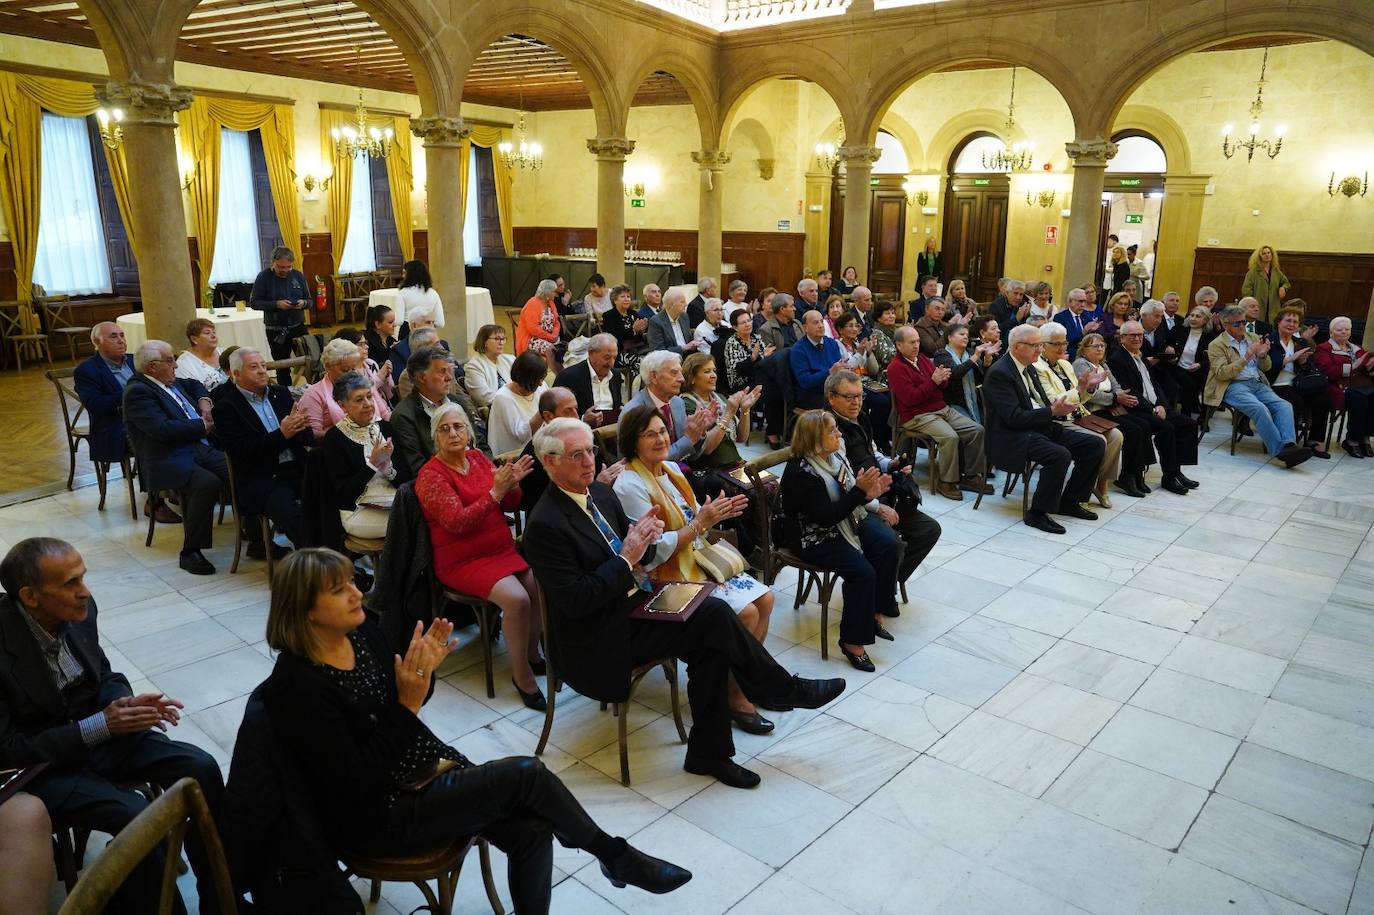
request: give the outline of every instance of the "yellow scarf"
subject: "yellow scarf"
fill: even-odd
[[[662,478],[654,476],[640,459],[636,458],[629,462],[628,469],[638,474],[645,482],[651,501],[658,509],[659,517],[664,521],[666,530],[679,531],[687,525],[687,518],[677,502],[662,485]],[[652,570],[649,577],[654,581],[706,581],[707,577],[695,561],[695,548],[692,543],[680,547],[672,557]],[[685,478],[671,462],[664,461],[661,466],[662,472],[695,514],[699,508],[695,496]]]

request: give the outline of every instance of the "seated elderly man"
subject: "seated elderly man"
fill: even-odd
[[[1092,435],[1066,421],[1079,407],[1067,397],[1051,398],[1040,383],[1035,367],[1041,351],[1040,330],[1023,324],[1012,329],[1008,354],[994,363],[985,374],[984,388],[989,455],[996,466],[1009,472],[1023,473],[1028,460],[1040,465],[1039,478],[1030,508],[1023,520],[1029,526],[1054,534],[1067,533],[1065,528],[1048,516],[1053,513],[1085,520],[1096,520],[1097,515],[1081,506],[1089,499],[1104,456],[1104,442],[1100,436]]]
[[[307,389],[300,399],[300,408],[306,416],[315,438],[322,440],[327,431],[344,416],[343,410],[333,398],[333,386],[338,379],[349,372],[362,370],[363,360],[358,346],[344,339],[333,339],[326,344],[320,357],[325,371],[324,377]],[[373,393],[378,419],[390,419],[391,407],[374,387]]]
[[[686,315],[689,323],[694,329],[705,320],[707,303],[709,299],[719,299],[719,287],[716,278],[704,276],[697,281],[698,294],[688,302]]]
[[[907,432],[931,436],[937,443],[936,464],[936,492],[948,499],[962,501],[962,490],[989,495],[994,490],[985,480],[987,465],[983,426],[946,404],[943,390],[952,374],[949,368],[936,366],[930,357],[921,352],[919,334],[913,327],[901,326],[895,332],[897,355],[888,366],[887,376],[899,421]]]
[[[535,455],[533,437],[521,452],[521,457],[528,455],[535,460],[529,473],[520,481],[521,497],[520,510],[527,514],[532,511],[548,487],[548,474]],[[578,419],[577,403],[571,391],[563,387],[554,386],[546,389],[539,397],[538,408],[542,425],[558,418]],[[598,449],[595,459],[595,469],[598,481],[612,486],[624,467],[623,460],[606,466]]]
[[[860,376],[845,369],[828,377],[825,384],[826,399],[843,439],[841,449],[855,474],[873,466],[885,474],[911,474],[910,463],[884,455],[875,442],[870,422],[862,409],[864,391]],[[905,582],[927,556],[938,541],[942,530],[937,521],[920,511],[920,494],[918,485],[909,480],[907,484],[895,485],[881,501],[897,510],[898,520],[895,529],[903,543],[903,554],[898,566],[896,581]],[[903,489],[914,498],[896,499],[897,489]],[[894,605],[892,616],[900,614]]]
[[[681,392],[684,379],[680,359],[675,353],[661,350],[646,355],[641,362],[641,376],[643,384],[640,390],[625,406],[626,411],[637,406],[645,406],[662,416],[670,437],[668,460],[685,462],[700,456],[704,437],[716,423],[720,414],[719,404],[714,402],[688,416]]]
[[[850,311],[860,322],[860,328],[859,340],[865,340],[870,336],[873,330],[873,322],[872,313],[875,303],[873,294],[868,287],[860,285],[855,287],[851,295],[852,306]]]
[[[779,353],[788,349],[798,341],[802,335],[799,322],[795,319],[797,306],[791,296],[784,293],[776,293],[773,297],[771,305],[773,315],[764,324],[760,331],[761,338],[766,347],[771,347]]]
[[[661,551],[673,552],[676,537],[663,538],[664,522],[652,511],[631,526],[612,488],[594,480],[595,448],[590,428],[577,420],[558,418],[540,428],[533,443],[552,483],[528,519],[523,542],[527,558],[544,591],[559,598],[549,603],[550,626],[559,673],[574,689],[596,700],[623,703],[629,698],[629,674],[635,666],[657,658],[676,657],[687,662],[692,725],[683,769],[691,773],[712,776],[731,787],[752,788],[760,782],[759,776],[734,762],[729,699],[731,675],[748,698],[769,709],[820,708],[838,697],[846,685],[843,679],[811,680],[789,675],[745,628],[725,601],[707,597],[683,623],[665,623],[630,618],[630,612],[640,598],[645,563]]]
[[[554,386],[567,389],[575,395],[577,407],[582,419],[595,428],[605,422],[614,422],[621,408],[622,391],[612,371],[618,352],[617,338],[608,333],[598,333],[589,340],[586,360],[564,368],[554,379]]]
[[[1006,278],[998,283],[999,289],[1004,287],[1005,291],[991,302],[988,307],[988,313],[996,319],[1002,339],[1009,339],[1010,329],[1025,320],[1030,312],[1031,301],[1025,296],[1025,282],[1010,278]]]
[[[237,508],[248,520],[264,513],[293,544],[301,543],[299,532],[301,512],[300,494],[307,447],[315,443],[304,409],[295,403],[288,388],[270,383],[265,356],[253,348],[243,346],[230,354],[229,363],[233,381],[212,410],[219,438],[234,465]],[[262,542],[260,525],[248,523],[244,525],[249,542],[247,553],[251,558],[264,558],[269,547],[276,553],[279,548]]]
[[[216,815],[223,790],[221,772],[211,756],[193,745],[169,740],[161,731],[178,723],[182,703],[157,692],[134,695],[126,675],[113,671],[98,638],[96,604],[84,580],[85,566],[75,547],[61,540],[40,537],[19,541],[0,562],[0,742],[0,768],[27,767],[46,762],[47,768],[24,788],[43,802],[56,827],[82,827],[116,835],[148,805],[143,795],[124,786],[148,781],[167,788],[184,776],[197,779],[212,813]],[[144,913],[157,911],[165,853],[160,845],[149,854],[118,891],[109,911]],[[202,912],[216,911],[211,873],[197,830],[187,834],[187,850],[197,877]]]
[[[421,310],[413,322],[408,319],[406,324],[407,332],[403,339],[392,346],[386,357],[386,361],[390,364],[394,382],[397,388],[397,398],[404,398],[407,392],[402,390],[405,377],[405,368],[411,354],[421,348],[428,346],[439,346],[448,352],[450,348],[448,342],[440,338],[433,312]]]
[[[668,351],[682,356],[708,347],[693,336],[693,325],[685,314],[687,306],[685,293],[679,289],[670,289],[663,297],[662,307],[649,321],[647,329],[647,346],[650,351]]]
[[[1297,445],[1292,406],[1273,391],[1266,373],[1271,367],[1270,355],[1271,339],[1246,331],[1247,308],[1238,303],[1224,307],[1219,314],[1222,331],[1207,347],[1209,371],[1204,388],[1203,403],[1215,408],[1223,404],[1249,417],[1268,454],[1277,458],[1290,468],[1302,463],[1312,456],[1312,449]]]
[[[939,277],[931,275],[927,275],[920,278],[918,287],[919,297],[908,302],[908,321],[916,322],[925,316],[926,310],[930,301],[938,296],[940,283]]]
[[[1079,379],[1067,357],[1067,329],[1059,323],[1050,322],[1040,326],[1042,349],[1041,358],[1035,365],[1042,387],[1051,398],[1055,399],[1073,392],[1069,399],[1080,405],[1080,410],[1069,416],[1072,421],[1087,415],[1086,401],[1109,376],[1105,370],[1090,372]],[[1104,433],[1086,430],[1103,438],[1105,450],[1094,492],[1095,497],[1104,508],[1112,508],[1107,490],[1108,484],[1117,479],[1125,437],[1119,428],[1113,428]]]
[[[803,337],[790,348],[788,356],[792,380],[792,404],[795,409],[814,409],[822,407],[824,401],[823,390],[824,382],[829,375],[846,367],[845,357],[840,344],[832,337],[826,336],[823,313],[817,309],[804,312],[802,319]]]
[[[951,325],[945,318],[947,307],[945,300],[938,296],[933,296],[925,300],[925,307],[922,317],[916,320],[912,325],[919,335],[920,349],[923,354],[933,358],[937,352],[944,349]]]
[[[650,283],[644,286],[642,290],[642,305],[638,313],[641,318],[650,319],[660,311],[662,299],[662,293],[658,284]]]
[[[797,284],[797,292],[796,305],[798,316],[803,316],[808,312],[814,310],[821,311],[824,315],[824,306],[819,297],[819,285],[815,279],[805,278]],[[775,313],[778,306],[775,299],[774,305]]]
[[[1178,402],[1181,382],[1178,373],[1178,352],[1172,336],[1164,324],[1164,304],[1151,298],[1140,307],[1140,321],[1143,333],[1141,349],[1142,357],[1150,369],[1151,378],[1164,403],[1172,409]]]
[[[1144,331],[1140,321],[1126,321],[1117,333],[1118,345],[1108,359],[1109,366],[1127,397],[1123,402],[1125,409],[1149,422],[1163,476],[1161,486],[1170,492],[1183,496],[1200,484],[1183,475],[1181,466],[1197,464],[1198,440],[1196,424],[1191,418],[1177,412],[1165,401],[1163,392],[1156,385],[1142,353]],[[1150,492],[1142,471],[1135,480],[1136,488],[1146,493]]]
[[[210,444],[209,437],[215,430],[211,399],[202,385],[193,379],[176,379],[172,347],[164,341],[148,340],[139,347],[134,357],[137,374],[123,390],[123,415],[138,463],[139,476],[144,489],[150,492],[169,490],[181,493],[184,536],[179,567],[195,575],[213,574],[215,569],[201,551],[212,546],[213,510],[229,477],[223,452]]]
[[[418,330],[404,342],[409,346],[404,352],[405,361],[400,364],[401,373],[399,381],[394,385],[394,399],[391,403],[396,404],[403,400],[410,394],[413,383],[405,368],[411,355],[423,348],[440,348],[452,354],[447,342],[440,339],[436,327],[426,327]],[[450,393],[458,397],[471,418],[476,416],[476,402],[468,392],[465,383],[465,374],[460,374],[455,368],[450,383]],[[394,346],[391,351],[393,358],[399,357],[402,351]],[[489,396],[493,396],[498,385]]]
[[[435,452],[431,429],[431,419],[438,406],[445,401],[456,403],[463,408],[474,431],[475,442],[471,446],[486,451],[486,427],[475,419],[476,414],[470,400],[453,393],[454,364],[449,352],[435,345],[415,350],[406,366],[406,374],[410,381],[410,390],[389,416],[398,453],[407,472],[394,481],[399,485],[418,472]]]

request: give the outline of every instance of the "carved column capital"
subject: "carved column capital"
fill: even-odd
[[[1090,167],[1105,167],[1110,159],[1114,157],[1118,150],[1117,144],[1099,137],[1094,139],[1069,141],[1065,145],[1067,154],[1075,167],[1081,166]]]
[[[623,162],[633,151],[635,147],[635,141],[621,137],[590,137],[586,142],[588,150],[592,153],[601,161],[618,161]]]
[[[731,160],[731,154],[725,151],[715,150],[697,150],[691,152],[691,157],[701,168],[716,171],[722,170]]]
[[[425,116],[409,119],[411,133],[422,139],[424,147],[456,147],[470,135],[471,130],[461,117],[441,116]]]
[[[761,179],[765,181],[771,180],[774,176],[775,164],[775,159],[771,158],[758,158],[756,162]]]
[[[864,167],[870,167],[881,158],[881,150],[875,146],[841,146],[836,149],[836,154],[847,167],[857,166]]]
[[[169,83],[157,83],[133,80],[122,82],[110,81],[95,90],[97,100],[103,105],[123,110],[125,123],[176,127],[176,112],[189,108],[193,98],[191,90]]]

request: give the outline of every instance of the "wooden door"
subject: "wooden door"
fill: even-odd
[[[274,247],[284,244],[294,250],[299,246],[300,239],[283,240],[273,200],[269,175],[267,169],[260,131],[255,129],[248,132],[249,155],[254,197],[254,204],[261,263],[270,264],[270,253]],[[220,200],[220,206],[225,205],[226,201]]]
[[[972,176],[951,175],[947,184],[943,238],[943,284],[955,278],[965,278],[968,296],[979,302],[989,302],[997,296],[996,284],[1004,269],[1007,221],[1009,209],[1009,180],[1006,175],[991,174]]]
[[[478,194],[478,212],[480,252],[482,256],[506,254],[501,231],[491,148],[474,147],[476,167],[476,190]]]
[[[373,239],[377,270],[401,268],[404,260],[401,250],[399,236],[392,206],[387,162],[386,158],[372,158],[369,163],[370,187],[373,221]]]
[[[86,118],[94,168],[98,203],[100,208],[103,234],[111,274],[112,290],[115,295],[138,297],[140,293],[138,267],[118,205],[104,148],[99,135],[97,119],[93,115]]]
[[[905,231],[906,197],[902,189],[873,188],[869,243],[869,261],[866,275],[869,286],[877,297],[892,297],[900,294],[901,287]]]

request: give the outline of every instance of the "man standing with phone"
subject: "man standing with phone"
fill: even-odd
[[[273,360],[292,358],[292,339],[306,335],[305,314],[309,294],[304,275],[294,267],[294,252],[286,246],[276,246],[270,254],[271,265],[256,276],[250,297],[250,307],[264,312],[264,321]],[[290,385],[290,372],[278,369],[278,384]]]

